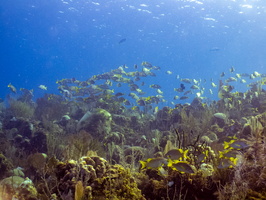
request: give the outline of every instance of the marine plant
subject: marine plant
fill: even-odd
[[[89,133],[83,130],[82,130],[75,134],[70,134],[64,137],[65,142],[64,147],[61,147],[64,149],[64,153],[63,154],[65,159],[72,159],[76,160],[83,156],[88,155],[86,154],[90,151],[93,151],[97,153],[97,155],[104,157],[105,157],[105,153],[102,145],[97,138],[92,137]]]
[[[35,112],[36,118],[40,120],[51,120],[49,121],[56,120],[60,120],[63,115],[65,115],[67,112],[69,108],[67,104],[67,101],[61,96],[53,94],[45,94],[45,96],[41,98],[38,98],[36,102],[37,104],[37,106]]]
[[[21,117],[27,119],[31,119],[33,117],[34,113],[34,107],[26,102],[19,101],[14,99],[9,99],[9,106],[8,111],[15,117]]]

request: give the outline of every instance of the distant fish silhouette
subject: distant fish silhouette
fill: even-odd
[[[118,43],[119,44],[124,43],[126,40],[126,38],[121,39]]]
[[[209,50],[211,51],[217,51],[221,50],[217,47],[214,47]]]

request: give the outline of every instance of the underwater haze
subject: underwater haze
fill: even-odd
[[[0,0],[0,39],[1,43],[0,62],[0,200],[126,200],[237,200],[266,199],[266,4],[265,0],[62,0]]]
[[[80,80],[85,80],[93,75],[105,73],[122,65],[132,66],[147,61],[161,68],[162,74],[147,84],[156,82],[163,87],[165,93],[173,93],[172,88],[180,86],[173,76],[179,75],[184,78],[207,79],[216,79],[216,85],[221,72],[228,73],[231,66],[241,73],[264,72],[266,60],[266,2],[262,0],[169,0],[165,1],[153,0],[138,0],[134,1],[122,0],[113,1],[63,0],[46,1],[42,0],[10,0],[0,2],[0,27],[1,51],[0,55],[1,69],[1,77],[0,81],[1,89],[0,97],[4,98],[9,92],[8,84],[12,83],[17,89],[21,88],[34,89],[34,97],[42,96],[45,92],[58,93],[56,81],[65,78],[76,78]],[[48,91],[39,90],[38,85],[47,85]],[[173,72],[172,76],[167,76],[163,73],[169,70]]]

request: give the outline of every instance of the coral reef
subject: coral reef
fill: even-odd
[[[64,79],[58,82],[61,95],[47,94],[33,103],[30,91],[24,90],[22,95],[16,99],[9,99],[9,107],[1,107],[0,120],[0,193],[2,199],[38,199],[43,200],[54,199],[58,200],[73,199],[77,200],[94,199],[143,199],[151,200],[174,199],[187,200],[210,199],[215,200],[266,199],[266,136],[266,121],[265,102],[266,92],[258,82],[250,85],[250,89],[245,92],[232,92],[233,86],[221,83],[218,95],[220,99],[216,101],[205,100],[199,97],[194,98],[191,104],[177,104],[172,107],[165,103],[157,96],[142,97],[142,92],[130,78],[138,74],[138,78],[145,74],[138,72],[127,74],[122,67],[111,72],[95,76],[85,81],[79,81],[75,79]],[[110,81],[119,82],[129,85],[131,91],[129,95],[133,99],[133,103],[121,92],[114,94]],[[95,84],[104,80],[104,84]],[[150,85],[155,88],[159,85]]]

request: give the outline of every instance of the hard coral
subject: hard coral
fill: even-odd
[[[98,178],[96,183],[94,184],[96,185],[93,190],[93,197],[97,199],[124,199],[141,200],[145,200],[137,186],[136,182],[129,171],[121,166],[122,165],[109,165],[106,172],[102,178]]]
[[[139,200],[146,199],[141,195],[141,191],[137,187],[136,183],[129,171],[125,169],[120,165],[109,165],[106,160],[102,158],[97,156],[91,157],[83,157],[78,161],[70,160],[65,163],[61,162],[57,165],[56,172],[57,179],[59,183],[58,186],[59,195],[64,197],[68,196],[74,197],[76,185],[80,180],[83,184],[85,196],[91,199],[132,199]]]

